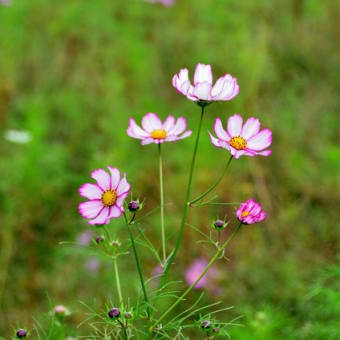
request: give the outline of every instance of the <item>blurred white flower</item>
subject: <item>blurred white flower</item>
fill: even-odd
[[[8,141],[15,143],[24,144],[30,142],[32,138],[30,133],[28,131],[22,130],[11,130],[11,129],[5,131],[4,138]],[[0,1],[4,1],[2,0],[0,0]]]

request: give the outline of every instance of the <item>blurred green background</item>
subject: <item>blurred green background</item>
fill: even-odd
[[[158,205],[158,175],[156,145],[142,146],[125,134],[129,117],[135,117],[137,121],[147,112],[157,112],[163,119],[169,114],[187,117],[189,128],[196,130],[200,109],[175,91],[170,80],[181,67],[188,67],[192,76],[196,62],[212,64],[215,78],[227,72],[238,78],[240,93],[233,101],[209,105],[201,141],[193,190],[195,196],[208,187],[222,170],[227,154],[211,145],[206,130],[211,128],[216,116],[226,120],[229,115],[240,112],[244,117],[255,116],[274,133],[271,157],[243,158],[233,162],[230,171],[217,191],[221,201],[241,201],[254,197],[262,203],[269,216],[265,223],[244,228],[226,252],[231,261],[218,263],[217,290],[207,290],[203,303],[222,300],[224,305],[235,307],[222,315],[225,322],[241,315],[237,322],[242,325],[227,327],[232,339],[340,339],[340,264],[338,259],[340,234],[339,214],[340,150],[339,144],[340,34],[340,3],[333,0],[227,0],[178,0],[172,8],[140,1],[14,0],[7,6],[0,6],[0,158],[0,335],[9,337],[17,326],[33,327],[34,320],[50,310],[50,302],[67,306],[73,312],[67,321],[70,334],[87,335],[86,325],[76,330],[77,324],[85,319],[87,310],[78,301],[84,301],[100,312],[115,292],[112,264],[95,256],[92,248],[66,245],[59,242],[78,242],[79,235],[91,229],[78,214],[78,187],[88,180],[92,169],[110,164],[126,171],[134,194],[146,199],[145,212]],[[169,233],[178,227],[194,137],[166,145],[165,178],[167,225]],[[183,272],[197,257],[209,257],[211,250],[197,242],[200,236],[188,228],[172,277],[183,281]],[[209,207],[192,210],[189,217],[190,223],[209,233],[209,224],[214,217],[233,216],[233,208]],[[132,256],[127,255],[121,264],[125,295],[133,299],[138,283]],[[142,225],[152,242],[159,246],[160,232],[157,213]],[[33,139],[23,145],[4,138],[11,129],[28,131]],[[157,264],[148,251],[141,249],[145,273],[149,277]],[[120,222],[111,223],[112,232],[123,241],[126,237]],[[201,293],[195,292],[186,307]],[[189,338],[204,338],[199,332]]]

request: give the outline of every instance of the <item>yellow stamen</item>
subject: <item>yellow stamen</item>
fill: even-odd
[[[229,141],[229,144],[233,147],[238,150],[244,150],[246,148],[247,144],[246,140],[242,137],[238,136],[234,137]]]
[[[117,199],[117,194],[115,190],[106,190],[108,191],[104,192],[101,199],[103,204],[108,207],[114,205]]]
[[[151,137],[155,139],[165,139],[167,135],[167,132],[165,130],[161,129],[156,129],[151,132]]]
[[[243,217],[247,217],[249,214],[249,212],[247,211],[243,211],[241,215]]]

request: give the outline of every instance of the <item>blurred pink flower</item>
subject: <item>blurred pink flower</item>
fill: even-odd
[[[184,95],[189,99],[193,101],[202,101],[206,102],[219,101],[228,101],[234,98],[239,92],[239,87],[237,83],[237,79],[232,77],[230,74],[226,74],[218,79],[214,86],[211,65],[207,65],[198,63],[194,75],[194,85],[191,84],[188,75],[188,69],[185,68],[180,70],[180,72],[173,77],[172,82],[173,86],[177,89],[177,91]]]
[[[266,219],[266,214],[263,210],[262,212],[262,207],[260,203],[255,202],[253,198],[251,198],[247,201],[242,203],[239,207],[236,212],[237,217],[242,223],[247,224],[253,224],[257,222],[260,222]]]
[[[80,195],[89,199],[89,201],[80,203],[78,207],[80,213],[84,218],[89,219],[88,223],[91,225],[98,224],[108,224],[111,218],[118,218],[124,211],[123,204],[125,199],[128,195],[130,190],[130,185],[126,179],[126,175],[122,178],[121,178],[119,169],[108,166],[109,173],[101,169],[94,170],[91,174],[91,177],[96,180],[96,184],[90,183],[86,183],[79,188],[79,193]]]
[[[243,125],[243,120],[241,116],[237,114],[235,114],[228,119],[227,130],[224,129],[220,118],[217,118],[214,125],[214,129],[217,139],[209,132],[210,137],[212,144],[219,148],[226,148],[237,160],[241,155],[254,156],[259,155],[268,156],[273,152],[270,150],[264,150],[272,144],[272,131],[266,128],[260,131],[261,124],[257,118],[249,118]]]
[[[143,140],[141,142],[142,145],[146,145],[152,143],[160,144],[164,142],[173,142],[190,136],[192,132],[191,130],[185,131],[186,127],[186,119],[181,117],[176,121],[174,117],[170,115],[166,119],[163,124],[157,115],[153,113],[147,113],[142,119],[142,125],[143,129],[138,126],[133,118],[130,118],[129,125],[127,133],[130,137]]]
[[[199,258],[192,263],[186,271],[185,273],[185,277],[188,284],[188,285],[192,285],[199,277],[207,265],[208,263],[205,259],[201,258]],[[216,273],[213,268],[210,268],[204,277],[203,276],[199,282],[198,282],[194,288],[194,289],[198,289],[202,288],[206,286],[209,279],[216,276]]]
[[[89,258],[85,263],[85,267],[87,268],[89,272],[94,274],[98,271],[100,263],[97,259],[93,258]]]
[[[147,2],[152,3],[160,3],[164,5],[165,6],[169,7],[173,5],[174,4],[174,0],[146,0]]]
[[[11,5],[12,1],[13,0],[0,0],[0,5],[8,6]]]
[[[87,246],[85,245],[89,245],[93,237],[93,233],[91,231],[87,230],[81,233],[77,236],[77,244]]]

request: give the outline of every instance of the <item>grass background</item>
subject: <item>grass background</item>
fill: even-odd
[[[92,169],[110,164],[126,171],[134,193],[146,198],[146,211],[158,203],[157,155],[155,146],[143,147],[124,133],[130,116],[140,119],[146,112],[156,112],[164,119],[169,113],[187,118],[189,127],[195,131],[200,110],[174,90],[170,79],[181,67],[188,67],[192,73],[197,62],[212,64],[215,77],[227,72],[237,77],[241,91],[233,101],[209,106],[204,131],[211,127],[216,116],[225,119],[234,113],[241,113],[244,117],[255,116],[274,133],[272,157],[242,158],[232,164],[231,170],[217,191],[222,201],[242,201],[252,196],[261,201],[269,216],[265,223],[245,229],[229,248],[228,255],[231,261],[218,263],[220,295],[208,291],[204,298],[206,303],[222,299],[225,306],[235,306],[224,315],[225,322],[241,315],[242,327],[234,326],[227,329],[233,339],[339,339],[340,296],[339,291],[340,265],[338,258],[340,233],[339,216],[339,181],[340,151],[339,142],[340,38],[340,6],[335,0],[244,0],[220,0],[210,1],[178,0],[172,8],[140,1],[14,0],[10,6],[0,6],[0,221],[0,334],[8,338],[16,326],[32,327],[32,316],[38,317],[50,309],[47,295],[54,303],[67,305],[74,312],[67,322],[70,334],[87,334],[86,326],[76,330],[76,325],[85,318],[86,311],[79,301],[84,301],[100,311],[114,294],[114,278],[111,264],[101,259],[97,274],[89,272],[85,265],[94,251],[61,245],[62,240],[74,242],[80,232],[91,229],[77,213],[78,187],[88,179]],[[169,232],[178,226],[194,137],[166,146],[165,183]],[[223,167],[227,154],[213,147],[204,132],[201,142],[193,190],[197,195],[210,185]],[[182,279],[185,268],[196,258],[210,254],[206,247],[196,243],[198,235],[187,227],[182,249],[176,262],[177,279]],[[233,215],[232,209],[211,207],[194,210],[190,215],[190,223],[207,232],[213,216]],[[132,258],[127,257],[123,265],[124,293],[132,298],[138,283]],[[6,129],[28,130],[33,140],[24,145],[11,143],[3,138]],[[143,226],[155,245],[159,243],[158,215],[154,215]],[[146,250],[143,254],[144,268],[149,277],[157,263]],[[126,237],[118,221],[111,228],[122,240]]]

